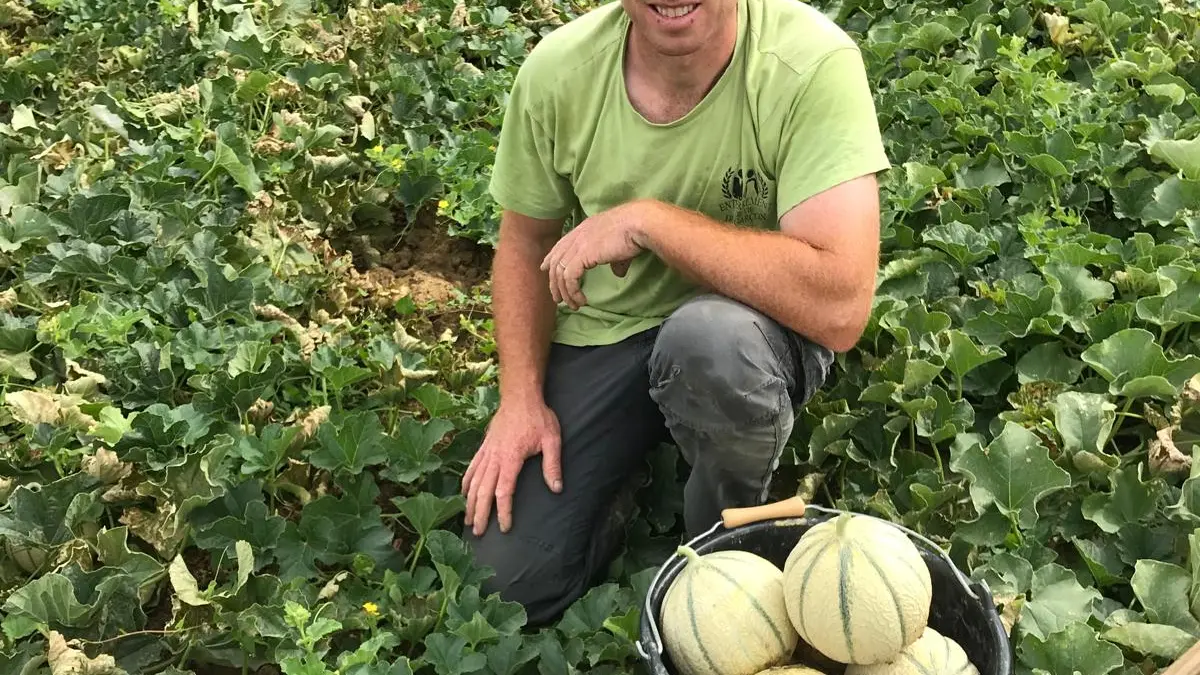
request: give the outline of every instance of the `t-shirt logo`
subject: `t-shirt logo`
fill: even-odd
[[[753,168],[747,169],[731,168],[725,173],[722,183],[723,198],[720,205],[721,210],[726,220],[734,224],[744,226],[763,226],[766,220],[770,190],[767,179]]]

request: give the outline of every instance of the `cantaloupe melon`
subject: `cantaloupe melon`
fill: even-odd
[[[936,631],[931,627],[927,627],[920,638],[900,652],[895,658],[883,663],[868,665],[849,665],[844,675],[980,675],[979,671],[970,661],[966,653],[958,643]]]
[[[761,671],[755,675],[827,675],[818,670],[802,665],[786,665],[769,668]]]
[[[807,530],[790,554],[784,565],[784,594],[789,616],[800,637],[830,659],[847,664],[872,664],[888,660],[919,638],[926,627],[932,598],[932,585],[929,571],[918,550],[902,531],[889,523],[867,516],[842,514]]]
[[[765,668],[786,663],[800,640],[788,617],[783,590],[783,574],[779,567],[762,557],[746,551],[731,550],[699,555],[688,546],[681,546],[678,551],[688,560],[672,583],[663,599],[661,623],[665,650],[680,675],[754,675]]]

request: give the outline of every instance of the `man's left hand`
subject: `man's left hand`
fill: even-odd
[[[555,302],[565,302],[575,311],[588,302],[581,289],[581,278],[587,270],[602,264],[611,264],[614,273],[621,278],[625,275],[631,262],[642,250],[636,239],[638,229],[648,217],[650,209],[644,202],[633,202],[618,206],[586,219],[559,240],[542,262],[540,269],[549,273],[549,286]]]

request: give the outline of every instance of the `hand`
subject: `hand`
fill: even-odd
[[[562,489],[560,428],[554,412],[542,402],[532,406],[501,405],[488,427],[484,441],[464,475],[462,485],[466,500],[465,524],[472,525],[474,534],[479,537],[486,530],[494,497],[501,532],[508,532],[511,527],[512,497],[519,472],[527,459],[542,452],[543,479],[553,492],[560,493]]]
[[[540,269],[549,272],[549,286],[555,302],[565,302],[573,309],[578,309],[588,302],[581,289],[580,281],[585,271],[602,264],[610,264],[615,274],[621,278],[625,275],[631,262],[642,250],[636,239],[636,231],[647,217],[642,202],[632,202],[608,210],[586,219],[559,240],[543,260]]]

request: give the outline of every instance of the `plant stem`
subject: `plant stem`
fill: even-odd
[[[1115,438],[1120,429],[1125,418],[1130,416],[1129,411],[1134,401],[1134,397],[1128,397],[1121,411],[1117,414],[1115,422],[1104,445],[1112,443],[1117,455],[1120,455],[1120,449],[1115,446]]]
[[[420,536],[414,549],[409,568],[410,574],[414,571],[420,556],[422,552],[425,539],[425,536]]]

